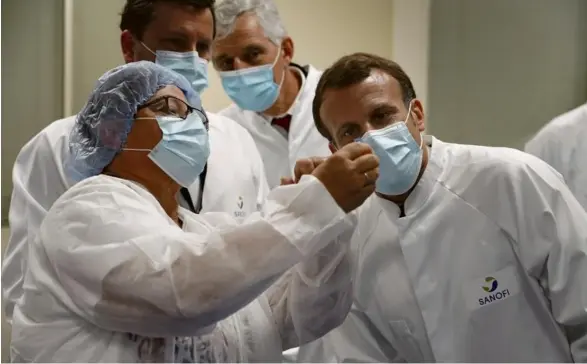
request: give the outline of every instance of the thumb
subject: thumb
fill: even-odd
[[[280,180],[280,184],[281,186],[295,184],[295,181],[290,177],[281,177]]]
[[[313,173],[314,167],[314,161],[311,159],[302,159],[297,161],[294,170],[295,181],[299,181],[302,175],[309,174]]]

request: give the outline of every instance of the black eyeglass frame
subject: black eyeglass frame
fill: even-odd
[[[171,99],[182,104],[186,106],[186,111],[185,115],[174,115],[170,114],[164,116],[173,116],[178,117],[184,120],[192,113],[195,111],[200,115],[205,126],[208,131],[209,125],[209,120],[204,110],[199,108],[194,107],[190,105],[186,102],[173,95],[165,95],[157,98],[146,103],[138,107],[137,111],[142,109],[149,108],[159,103],[164,99],[167,110],[171,110],[169,104],[169,100]],[[162,111],[150,109],[155,113],[159,113]]]

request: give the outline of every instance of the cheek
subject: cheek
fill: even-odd
[[[137,47],[135,47],[134,58],[134,62],[141,61],[146,61],[155,62],[156,56],[149,51],[145,49],[141,46],[140,45]]]
[[[155,147],[161,140],[163,136],[163,133],[159,126],[157,122],[155,121],[151,128],[149,135],[150,137],[150,142],[152,143],[152,147]]]
[[[162,132],[156,120],[144,120],[139,120],[134,123],[130,133],[129,134],[127,140],[127,144],[135,148],[139,148],[152,149],[158,144],[162,137]]]
[[[412,123],[411,122],[411,126],[407,129],[409,129],[411,135],[416,142],[417,144],[421,144],[422,140],[421,132],[420,131],[417,126]]]
[[[278,84],[280,84],[285,76],[285,74],[286,66],[283,61],[278,61],[275,66],[273,70],[274,77],[274,81]]]

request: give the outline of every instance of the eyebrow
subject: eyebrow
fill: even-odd
[[[149,106],[155,104],[160,101],[165,99],[168,96],[166,95],[160,95],[162,96],[158,96],[150,100],[149,100],[139,107],[142,107]]]
[[[399,113],[399,108],[393,105],[387,104],[388,103],[384,103],[376,106],[369,112],[369,119],[372,119],[376,114],[384,112],[387,112],[393,115],[395,115]]]
[[[263,46],[259,44],[253,43],[251,43],[244,47],[243,51],[259,50],[266,51],[266,47]]]
[[[264,52],[268,49],[266,47],[260,44],[256,43],[252,43],[245,46],[240,54],[244,53],[249,52],[253,50],[259,50]],[[213,58],[216,61],[220,61],[233,58],[236,58],[225,53],[222,53]]]
[[[185,41],[190,41],[192,37],[187,34],[192,32],[185,29],[178,28],[180,29],[173,29],[168,31],[167,34],[164,34],[163,39],[176,38],[180,38]],[[212,39],[208,36],[204,34],[201,32],[197,32],[196,35],[197,39],[197,43],[201,43],[203,42],[207,43],[211,43]]]
[[[188,35],[184,32],[177,30],[169,30],[165,32],[162,32],[162,38],[165,39],[176,38],[180,38],[183,40],[189,40],[189,39]]]

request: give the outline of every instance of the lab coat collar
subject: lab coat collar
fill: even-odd
[[[433,137],[434,136],[424,135],[424,144],[428,149],[429,157],[427,166],[418,183],[406,200],[404,204],[404,211],[406,218],[413,214],[423,206],[430,196],[437,181],[442,171],[443,151],[444,143]],[[377,199],[389,217],[393,218],[394,220],[399,218],[401,211],[398,205],[385,199],[378,197]]]

